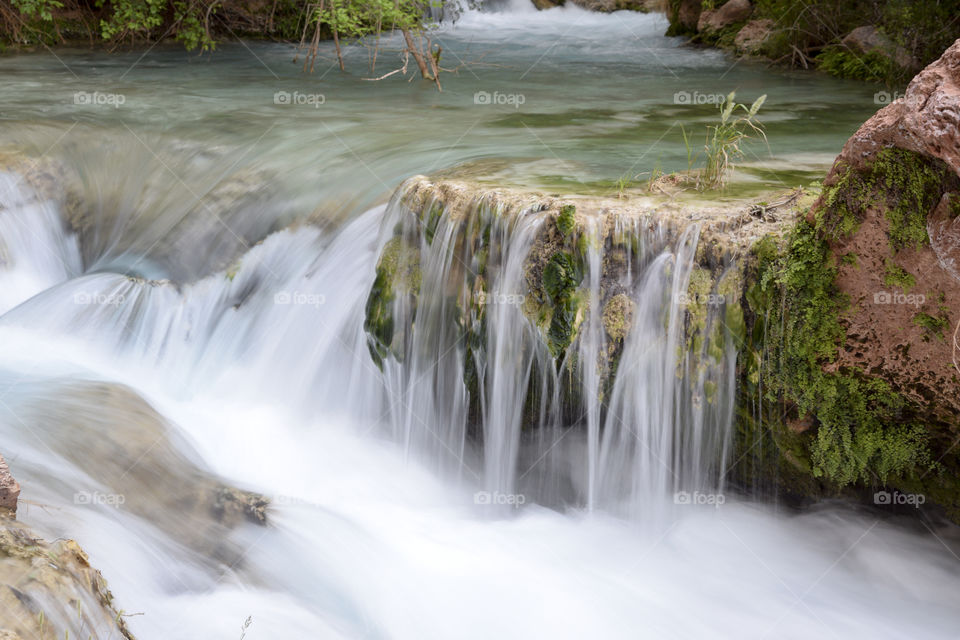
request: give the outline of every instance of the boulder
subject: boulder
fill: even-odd
[[[775,32],[775,21],[768,19],[759,19],[748,22],[738,33],[734,41],[737,52],[749,54],[757,53]]]
[[[701,11],[697,25],[697,31],[701,33],[709,33],[716,32],[735,24],[748,20],[752,12],[752,6],[749,0],[729,0],[718,9]]]
[[[10,473],[8,466],[4,458],[0,454],[0,509],[8,510],[14,515],[16,514],[18,497],[20,493],[20,486]]]
[[[898,66],[908,69],[916,69],[917,63],[904,48],[895,44],[875,27],[868,25],[855,28],[840,43],[855,53],[866,54],[873,52],[881,52],[891,57]]]
[[[681,0],[668,3],[667,10],[667,16],[672,25],[668,35],[680,35],[684,33],[695,33],[697,28],[698,22],[702,9],[702,0]]]
[[[929,502],[945,507],[951,518],[960,522],[960,458],[954,446],[960,427],[960,346],[956,343],[960,321],[960,121],[960,39],[909,83],[904,96],[875,114],[848,140],[825,180],[821,194],[805,218],[814,231],[814,246],[825,249],[818,273],[831,278],[828,290],[838,327],[836,352],[818,360],[818,381],[852,380],[849,407],[859,398],[875,398],[854,419],[806,405],[799,408],[813,412],[818,424],[816,434],[823,443],[838,435],[850,442],[869,432],[900,444],[875,454],[891,460],[891,450],[912,456],[918,468],[878,477],[903,490],[924,494]],[[869,481],[853,472],[858,456],[841,452],[839,469],[822,471],[826,478],[844,483]],[[792,392],[801,397],[818,384],[794,383]],[[798,308],[792,312],[812,314],[811,309]],[[869,435],[861,437],[861,446],[870,442]]]
[[[894,147],[943,161],[960,177],[960,40],[957,40],[940,58],[918,74],[909,84],[903,96],[874,115],[847,141],[827,178],[827,186],[837,181],[840,175],[850,168],[857,169],[872,163],[880,150]]]

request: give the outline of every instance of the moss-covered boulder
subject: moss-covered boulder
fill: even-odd
[[[766,467],[775,481],[793,480],[792,491],[811,496],[852,492],[870,499],[874,491],[886,487],[924,494],[927,503],[938,503],[953,519],[960,519],[960,459],[954,449],[960,435],[960,372],[956,358],[955,328],[960,325],[960,280],[940,248],[953,247],[960,238],[950,222],[960,190],[960,152],[956,145],[960,95],[960,43],[909,85],[906,98],[879,112],[850,139],[827,178],[820,198],[786,239],[761,245],[749,297],[752,346],[758,354],[745,360],[749,370],[744,378],[746,414],[759,429],[753,440],[767,443],[766,456],[751,452],[741,475],[756,474],[750,465]]]

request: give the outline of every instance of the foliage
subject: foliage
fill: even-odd
[[[425,7],[414,0],[327,0],[315,9],[311,20],[328,26],[342,37],[349,38],[358,38],[396,29],[418,29],[421,25]]]
[[[839,487],[853,483],[882,484],[893,478],[911,477],[934,467],[927,444],[924,425],[909,418],[906,401],[883,380],[867,376],[859,370],[825,371],[824,366],[834,360],[845,335],[840,318],[848,303],[835,287],[836,271],[825,236],[816,226],[802,220],[791,235],[784,256],[766,265],[759,283],[760,293],[753,298],[767,300],[770,315],[768,339],[773,351],[765,367],[768,401],[786,401],[795,404],[798,416],[814,415],[818,425],[815,438],[807,443],[813,476],[826,478]]]
[[[889,286],[896,286],[901,288],[904,292],[908,292],[916,283],[914,276],[888,258],[885,263],[885,268],[884,283]]]
[[[569,236],[575,227],[575,219],[576,207],[573,205],[564,205],[557,216],[556,221],[556,227],[563,237]]]
[[[29,17],[37,17],[46,21],[52,21],[54,11],[63,8],[63,3],[56,0],[12,0],[12,5],[20,11],[22,15]]]
[[[882,205],[889,223],[888,234],[892,248],[896,251],[909,247],[920,248],[929,243],[926,227],[927,214],[941,200],[944,182],[950,180],[950,171],[943,162],[922,157],[918,154],[897,148],[882,149],[863,169],[838,167],[838,180],[824,191],[824,204],[816,213],[830,239],[839,239],[853,233],[866,214],[867,207]]]
[[[98,25],[96,35],[105,42],[116,43],[126,41],[154,41],[171,38],[183,43],[187,49],[212,50],[217,38],[243,36],[277,37],[288,40],[299,39],[310,25],[319,26],[328,38],[332,33],[352,41],[395,29],[418,31],[430,26],[424,18],[428,7],[425,0],[327,0],[317,3],[294,0],[277,0],[252,8],[218,0],[95,0],[85,3],[68,0],[10,0],[11,6],[28,26],[28,32],[18,38],[16,33],[0,33],[0,39],[15,41],[54,41],[63,39],[62,25],[68,24],[75,28],[67,29],[69,37],[84,37],[77,29],[88,23]],[[11,32],[19,26],[13,22],[5,28]]]
[[[703,153],[705,166],[697,172],[697,187],[701,190],[716,189],[725,187],[728,173],[733,170],[735,161],[743,157],[742,145],[754,135],[758,135],[766,140],[762,125],[756,119],[757,114],[766,100],[766,95],[762,95],[749,107],[735,102],[735,92],[731,92],[720,107],[720,120],[718,124],[707,126],[707,135]],[[693,146],[686,130],[682,128],[682,133],[687,150],[689,170],[699,162],[700,154],[693,151]],[[745,115],[734,117],[742,110]]]
[[[914,324],[923,328],[931,335],[941,341],[945,340],[944,335],[944,331],[949,325],[949,320],[943,311],[939,316],[934,316],[922,312],[915,315],[913,319]],[[929,335],[924,339],[929,340]]]
[[[897,75],[897,67],[892,58],[884,52],[878,51],[872,51],[865,53],[854,52],[839,44],[826,46],[815,59],[818,69],[836,76],[874,82],[883,82],[887,79]]]

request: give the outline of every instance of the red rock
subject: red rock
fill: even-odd
[[[703,11],[700,15],[697,26],[698,32],[714,32],[737,23],[748,20],[752,12],[752,7],[749,0],[729,0],[718,9]]]
[[[673,4],[669,3],[667,9],[667,13],[668,17],[672,23],[677,23],[687,30],[692,32],[696,30],[702,7],[702,0],[681,0],[675,11]]]
[[[865,123],[846,143],[827,180],[836,175],[839,162],[857,168],[872,161],[875,154],[884,148],[893,146],[943,160],[960,176],[960,40],[957,40],[940,58],[918,74],[909,84],[903,97],[882,109]]]
[[[760,19],[748,22],[738,33],[735,39],[735,45],[738,51],[746,53],[754,53],[768,40],[775,30],[775,21],[768,19]]]
[[[891,57],[900,67],[915,70],[918,66],[916,62],[904,48],[897,45],[879,31],[875,26],[862,26],[853,30],[842,40],[842,44],[852,51],[865,54],[875,51],[880,51]]]

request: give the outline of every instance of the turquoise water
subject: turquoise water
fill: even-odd
[[[706,125],[716,117],[717,106],[705,102],[735,90],[741,102],[769,95],[761,115],[770,141],[748,145],[746,162],[766,171],[760,178],[773,186],[810,180],[827,167],[846,139],[875,110],[874,87],[809,73],[775,70],[757,62],[737,61],[720,52],[689,47],[680,39],[662,37],[667,24],[662,16],[620,12],[609,15],[557,9],[546,12],[467,15],[456,24],[442,28],[433,39],[443,47],[442,65],[457,72],[442,74],[443,91],[411,74],[367,81],[400,67],[398,38],[384,38],[375,71],[369,70],[369,50],[359,45],[347,49],[347,72],[338,71],[331,43],[323,43],[314,73],[304,73],[294,46],[259,42],[221,45],[211,56],[188,53],[173,45],[111,54],[79,50],[42,51],[1,57],[0,142],[69,159],[78,167],[96,166],[121,175],[133,166],[177,187],[182,179],[200,191],[210,164],[233,171],[268,171],[272,185],[281,195],[271,216],[303,215],[317,208],[353,213],[384,197],[407,176],[478,162],[477,172],[496,171],[499,180],[591,192],[613,191],[612,183],[624,175],[644,181],[652,169],[685,170],[688,161],[681,126],[701,145]],[[101,104],[75,104],[77,92],[90,96],[99,91]],[[285,92],[292,104],[275,104],[277,92]],[[476,93],[488,93],[490,104],[476,104]],[[689,94],[689,103],[676,104],[677,92]]]

